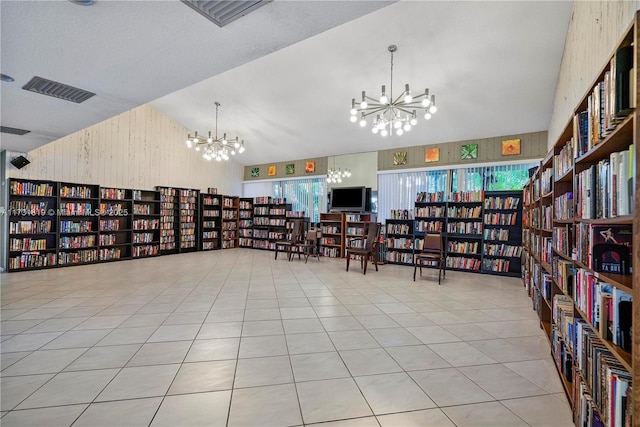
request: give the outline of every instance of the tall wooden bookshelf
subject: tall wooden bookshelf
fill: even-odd
[[[320,243],[321,245],[320,252],[323,256],[340,258],[344,256],[344,250],[345,228],[344,215],[341,213],[320,213],[320,220],[322,236]]]
[[[640,295],[640,190],[637,164],[640,159],[637,147],[640,116],[634,105],[639,96],[637,68],[639,19],[637,14],[634,21],[614,49],[590,88],[575,108],[573,117],[524,189],[523,234],[523,279],[551,346],[551,352],[573,411],[576,426],[599,418],[603,425],[638,425],[625,419],[630,413],[640,414],[640,387],[630,384],[640,371],[640,342],[636,331],[640,324],[640,309],[635,301]]]
[[[177,237],[179,233],[178,195],[176,188],[164,187],[156,187],[160,194],[160,253],[163,254],[177,253],[178,249],[177,244]]]
[[[101,218],[95,214],[99,212],[99,187],[95,185],[90,185],[70,183],[59,183],[59,213],[60,227],[58,261],[58,265],[72,265],[92,263],[98,261],[98,237],[99,227],[103,226],[108,227],[109,222],[113,219]]]
[[[416,238],[414,234],[415,226],[415,221],[412,219],[387,219],[385,223],[385,263],[404,265],[409,265],[413,266],[414,262],[414,252],[423,249],[420,247],[416,247]],[[422,242],[422,238],[418,237],[419,242]]]
[[[191,189],[178,189],[179,193],[179,230],[179,252],[187,252],[196,251],[198,248],[197,242],[198,232],[198,222],[199,190]]]

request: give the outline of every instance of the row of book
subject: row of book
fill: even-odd
[[[411,230],[410,231],[410,226],[407,224],[401,224],[387,223],[386,226],[386,234],[409,234]]]
[[[133,230],[155,230],[159,228],[160,223],[160,219],[137,219],[132,221],[132,226]]]
[[[466,241],[447,241],[447,253],[472,254],[478,254],[478,248],[479,242],[477,241],[472,242]]]
[[[424,192],[419,192],[416,197],[416,202],[444,202],[445,200],[445,193],[441,191],[439,192],[434,192],[430,193]]]
[[[240,218],[243,219],[252,219],[253,217],[252,213],[251,211],[243,210],[241,211],[240,212]]]
[[[118,220],[100,220],[99,223],[99,230],[102,231],[116,231],[120,230],[121,224],[122,223]]]
[[[501,259],[487,259],[485,258],[482,262],[482,269],[486,271],[503,272],[509,272],[509,270],[511,263],[509,260]]]
[[[38,251],[47,249],[47,239],[38,239],[26,238],[22,239],[16,238],[11,238],[9,242],[9,251]]]
[[[484,249],[484,255],[496,256],[507,257],[521,257],[522,253],[522,246],[511,245],[501,244],[485,244]]]
[[[575,146],[573,137],[568,141],[567,141],[558,154],[554,155],[553,162],[553,167],[555,174],[555,179],[560,178],[573,168],[575,152]]]
[[[16,269],[37,268],[53,266],[57,264],[57,255],[54,253],[48,253],[42,254],[39,252],[24,252],[18,256],[12,257],[9,258],[9,269]]]
[[[135,257],[142,257],[153,256],[158,255],[159,251],[159,246],[157,245],[145,245],[143,246],[134,246],[132,249],[132,256]]]
[[[100,190],[100,196],[102,199],[121,200],[125,200],[126,198],[126,191],[122,189],[106,188],[101,187]]]
[[[43,183],[36,184],[36,183],[29,182],[11,181],[10,188],[10,194],[13,195],[34,196],[43,197],[52,197],[55,190],[54,186],[49,184]]]
[[[565,193],[558,197],[554,198],[554,219],[559,220],[570,220],[574,218],[574,207],[573,192],[570,191]]]
[[[446,216],[446,208],[443,206],[428,206],[424,207],[415,207],[414,212],[415,210],[415,218],[430,218],[438,217],[438,218]]]
[[[220,202],[218,198],[215,198],[210,196],[206,196],[202,198],[202,204],[205,206],[219,206],[220,204]]]
[[[490,197],[484,200],[484,209],[507,209],[514,210],[518,209],[520,202],[520,197]]]
[[[509,236],[510,232],[508,229],[489,228],[485,228],[483,235],[484,239],[487,240],[505,241],[509,240]]]
[[[154,242],[154,233],[133,233],[132,243],[135,244],[146,243],[150,243]]]
[[[241,229],[238,231],[238,235],[241,237],[253,237],[253,230],[251,229]]]
[[[69,202],[67,203],[61,203],[59,211],[60,215],[65,216],[87,216],[95,214],[92,204],[90,203]]]
[[[242,200],[240,200],[239,203],[239,209],[244,210],[249,210],[253,208],[253,203],[248,201]]]
[[[135,215],[149,215],[153,214],[151,209],[151,205],[141,204],[134,204],[133,209],[134,216]]]
[[[81,233],[92,232],[93,225],[91,221],[70,221],[64,220],[66,221],[60,221],[60,233]]]
[[[633,200],[634,196],[633,185],[633,180],[635,173],[635,145],[631,144],[628,150],[612,153],[609,159],[603,159],[577,175],[576,196],[576,217],[586,219],[609,218],[630,214],[633,209]]]
[[[42,201],[36,202],[26,201],[12,200],[9,204],[9,210],[10,216],[43,216],[49,214],[49,203],[46,201]],[[55,214],[54,210],[51,214]]]
[[[237,224],[234,222],[223,222],[222,226],[222,230],[236,230],[237,228]]]
[[[269,208],[265,206],[266,207],[254,207],[254,215],[258,216],[262,216],[270,214],[269,213]]]
[[[404,209],[405,210],[399,209],[395,209],[390,211],[390,219],[397,219],[404,220],[413,219],[412,217],[412,213],[410,210]]]
[[[74,252],[58,252],[58,265],[74,264],[94,262],[98,260],[98,251],[95,249],[87,249]]]
[[[28,221],[10,222],[9,227],[9,234],[39,234],[50,233],[52,230],[52,220],[42,220],[40,221]]]
[[[481,266],[481,260],[477,258],[473,258],[450,256],[446,256],[446,268],[453,268],[471,270],[480,270]]]
[[[82,235],[80,236],[69,236],[61,237],[59,241],[59,248],[64,249],[86,248],[90,247],[94,247],[96,244],[96,235]]]
[[[444,221],[423,221],[421,220],[416,222],[416,232],[443,232],[443,227]]]
[[[268,226],[269,224],[269,217],[267,216],[263,217],[254,217],[254,225],[257,226]]]
[[[397,263],[408,264],[413,264],[413,254],[405,252],[387,251],[385,254],[385,262]]]
[[[253,226],[253,222],[252,220],[242,219],[244,220],[240,220],[238,224],[240,228],[242,228],[247,229],[252,227]],[[250,231],[252,230],[247,230]]]
[[[226,210],[222,211],[222,218],[226,220],[236,220],[237,218],[237,212],[232,210]]]
[[[479,202],[483,201],[484,195],[484,191],[480,190],[475,191],[466,191],[451,193],[449,196],[449,200],[453,202]]]
[[[481,218],[482,206],[471,207],[462,206],[464,207],[458,207],[450,206],[447,211],[449,218]]]
[[[65,198],[92,198],[92,188],[85,186],[65,186],[60,187],[60,197]]]
[[[484,223],[490,225],[516,225],[517,221],[518,213],[485,213],[484,218]]]
[[[482,234],[482,223],[476,222],[449,222],[447,225],[447,229],[448,233],[461,234]]]
[[[600,334],[603,338],[621,347],[627,351],[631,351],[631,318],[632,296],[626,292],[604,281],[598,279],[594,274],[589,271],[580,268],[576,270],[574,295],[576,306],[585,314],[586,318]]]
[[[388,249],[406,249],[408,250],[413,249],[413,239],[409,238],[388,238],[385,240],[385,244]]]

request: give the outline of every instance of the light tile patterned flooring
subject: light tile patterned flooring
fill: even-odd
[[[549,354],[549,346],[519,279],[452,272],[439,287],[432,270],[413,283],[409,267],[385,265],[362,276],[357,262],[345,273],[345,260],[327,259],[303,261],[273,260],[273,253],[259,250],[235,249],[41,271],[13,273],[1,275],[1,425],[6,426],[292,426],[320,424],[324,426],[572,426],[571,413]]]

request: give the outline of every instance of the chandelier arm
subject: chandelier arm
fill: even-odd
[[[378,103],[379,99],[374,98],[367,95],[366,94],[365,99],[375,102],[373,103]]]
[[[396,106],[396,110],[400,111],[404,113],[411,114],[413,114],[413,110],[405,108],[407,107],[405,106]],[[408,107],[411,108],[413,107]]]
[[[396,99],[392,101],[392,105],[396,105],[397,104],[404,98],[404,94],[400,94],[402,95],[399,95]]]
[[[386,107],[382,108],[380,108],[370,111],[366,112],[362,112],[364,113],[364,117],[367,117],[373,114],[375,114],[386,110]]]

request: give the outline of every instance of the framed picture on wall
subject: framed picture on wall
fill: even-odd
[[[467,144],[461,146],[461,158],[462,160],[471,159],[477,159],[478,157],[478,144]]]
[[[521,155],[521,139],[512,139],[510,140],[502,140],[502,155],[504,156]]]
[[[315,172],[315,163],[314,161],[310,161],[305,163],[305,173],[311,173]]]
[[[276,174],[276,165],[270,165],[268,168],[268,176],[275,176]]]
[[[393,157],[393,164],[396,165],[406,165],[407,163],[407,152],[405,151],[400,151],[395,153]]]
[[[259,168],[257,167],[255,167],[251,169],[250,174],[251,178],[255,178],[259,177]]]
[[[438,162],[439,160],[439,148],[427,148],[429,149],[425,149],[425,163],[434,162]]]
[[[287,164],[285,167],[285,174],[288,175],[294,175],[295,173],[295,164],[291,163],[292,164]]]

